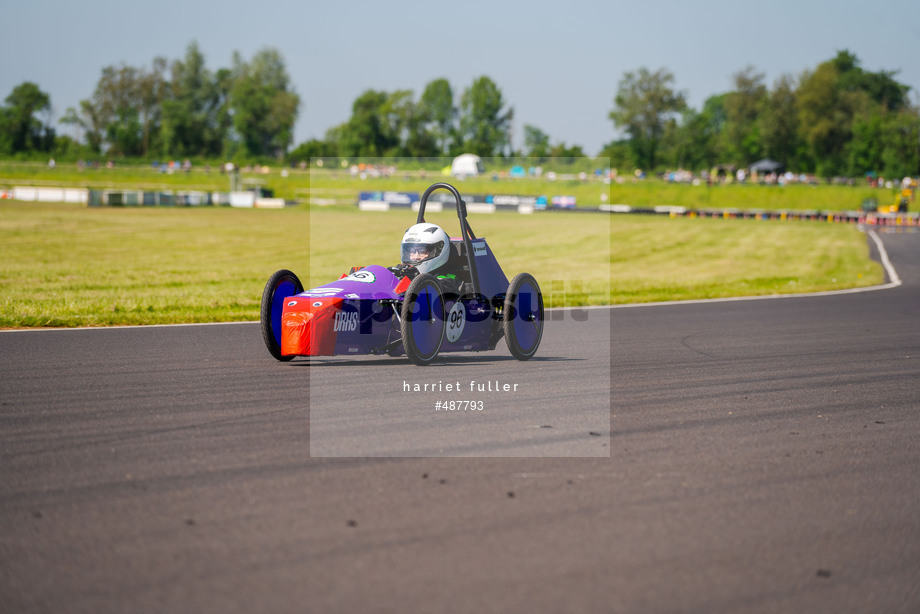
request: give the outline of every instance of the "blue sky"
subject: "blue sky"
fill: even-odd
[[[838,1],[778,0],[758,4],[728,0],[613,2],[484,1],[432,2],[225,0],[221,2],[101,0],[33,0],[25,2],[0,1],[0,22],[5,26],[0,42],[0,96],[5,98],[15,85],[30,79],[51,95],[55,118],[91,95],[103,67],[122,63],[149,68],[155,56],[182,59],[189,41],[197,40],[211,70],[230,66],[234,50],[247,59],[264,46],[279,49],[302,101],[294,142],[323,137],[327,129],[348,119],[352,102],[365,89],[412,89],[418,96],[430,80],[447,77],[457,96],[481,74],[493,78],[514,110],[514,145],[522,146],[522,126],[531,123],[550,135],[552,143],[580,144],[591,156],[617,135],[608,117],[619,81],[627,70],[668,68],[674,75],[676,88],[685,92],[691,105],[698,109],[708,96],[730,90],[733,74],[749,65],[764,73],[767,85],[785,73],[797,76],[845,48],[859,56],[863,69],[900,71],[895,78],[912,87],[912,101],[920,102],[920,3],[915,0]]]

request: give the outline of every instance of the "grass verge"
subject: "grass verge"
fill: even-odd
[[[354,265],[396,263],[400,236],[415,218],[406,212],[362,213],[353,208],[292,208],[281,210],[214,208],[120,208],[90,209],[72,205],[0,202],[0,239],[4,256],[0,265],[0,327],[90,326],[257,320],[262,286],[273,271],[286,267],[296,272],[308,287],[331,281]],[[826,290],[881,283],[881,267],[869,260],[866,238],[852,226],[840,224],[582,215],[557,213],[529,216],[499,213],[469,218],[476,234],[487,238],[508,277],[525,270],[539,279],[549,306],[640,302]],[[457,217],[444,213],[427,217],[456,236]]]

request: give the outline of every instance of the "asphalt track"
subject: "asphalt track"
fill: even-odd
[[[578,340],[595,344],[570,317],[550,323],[537,361],[517,366],[503,349],[473,358],[447,357],[421,374],[404,359],[276,363],[264,352],[257,324],[0,333],[0,611],[17,612],[918,612],[920,603],[920,234],[890,233],[881,238],[904,285],[893,289],[845,295],[596,310],[609,318],[609,395],[598,391],[605,381],[593,362],[579,359]],[[542,393],[531,424],[497,422],[487,446],[472,445],[479,415],[429,413],[405,429],[418,429],[418,442],[384,432],[396,406],[418,400],[391,387],[404,381],[480,380],[487,373]],[[335,383],[347,428],[328,431],[332,449],[371,451],[366,458],[310,457],[309,384]],[[503,451],[503,438],[522,454],[557,454],[546,458],[405,458],[407,452],[490,456]],[[466,433],[423,450],[413,446],[433,437],[430,421],[446,419],[440,430]],[[600,399],[609,405],[602,425],[593,414],[569,420]],[[518,403],[513,394],[482,412],[485,417]]]

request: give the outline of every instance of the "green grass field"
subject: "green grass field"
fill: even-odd
[[[4,201],[0,203],[0,327],[83,326],[257,320],[263,284],[274,270],[287,267],[300,275],[307,287],[332,281],[352,265],[395,264],[402,231],[415,221],[408,212],[362,213],[351,207],[300,207],[277,210],[216,208],[86,208],[78,206]],[[508,276],[527,270],[540,281],[549,306],[638,302],[815,291],[876,284],[883,280],[881,267],[869,260],[866,238],[851,225],[810,222],[774,222],[554,213],[526,216],[498,213],[470,217],[474,232],[487,238]],[[457,217],[444,213],[427,217],[457,236]]]

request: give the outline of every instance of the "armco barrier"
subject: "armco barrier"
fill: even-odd
[[[470,213],[493,213],[497,211],[516,211],[522,214],[529,214],[537,210],[547,208],[547,199],[543,196],[492,195],[468,194],[463,196]],[[420,198],[417,192],[409,192],[377,191],[379,192],[359,192],[357,204],[360,211],[387,211],[391,209],[411,209],[418,212]],[[426,211],[437,212],[443,210],[445,202],[449,208],[454,206],[453,196],[448,193],[434,192],[426,205]],[[561,197],[568,202],[574,203],[574,197]],[[564,207],[570,208],[571,204]]]
[[[630,214],[649,215],[666,215],[672,218],[679,217],[758,220],[763,221],[814,221],[834,223],[855,223],[886,226],[920,227],[920,213],[913,212],[901,213],[883,213],[856,211],[833,212],[812,210],[808,211],[781,211],[749,210],[734,208],[712,209],[690,209],[680,206],[634,207],[627,204],[603,204],[596,207],[574,207],[574,201],[568,197],[555,197],[551,200],[555,205],[547,206],[545,197],[502,195],[466,195],[467,208],[470,213],[493,213],[497,211],[516,211],[523,214],[548,211],[568,211],[582,213]],[[361,192],[357,205],[361,211],[386,211],[392,209],[410,208],[417,211],[419,207],[418,200],[407,202],[413,193],[381,192]],[[432,211],[441,210],[442,205],[435,192],[427,206]],[[396,195],[391,199],[386,197]]]
[[[212,193],[201,191],[155,191],[133,190],[108,190],[89,190],[88,206],[93,207],[111,206],[116,207],[131,207],[140,206],[145,207],[168,206],[207,206],[213,204]]]

